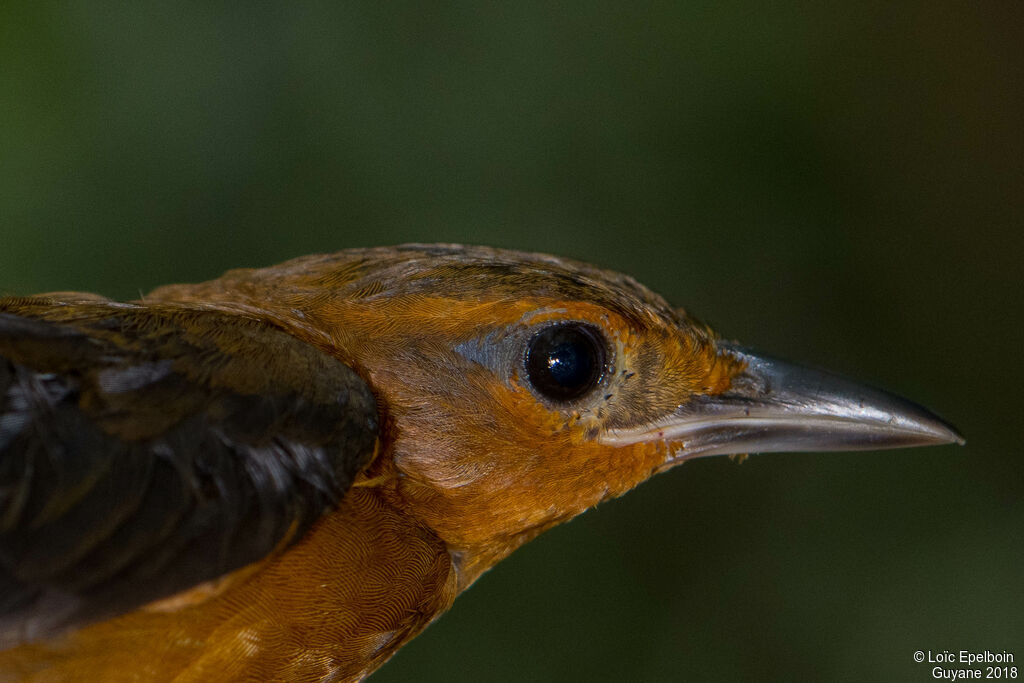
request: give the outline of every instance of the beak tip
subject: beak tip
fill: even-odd
[[[940,445],[955,444],[961,446],[966,445],[966,440],[960,431],[949,422],[928,410],[907,402],[907,406],[913,406],[908,409],[906,414],[909,419],[904,424],[918,435],[921,440],[920,445]]]
[[[957,429],[948,423],[944,423],[941,429],[934,432],[936,441],[936,445],[954,444],[960,446],[966,445],[966,439]]]

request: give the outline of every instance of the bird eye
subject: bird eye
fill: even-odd
[[[530,382],[538,393],[551,400],[565,402],[579,398],[594,388],[600,381],[606,365],[606,345],[600,332],[592,326],[580,323],[564,323],[547,327],[534,334],[528,345],[525,358],[525,369]]]

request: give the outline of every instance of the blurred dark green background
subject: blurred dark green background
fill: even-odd
[[[0,13],[0,289],[12,293],[81,288],[128,299],[164,282],[206,280],[231,267],[267,265],[302,253],[410,241],[472,242],[560,253],[629,272],[731,337],[790,358],[832,368],[914,397],[951,419],[967,435],[969,446],[858,454],[759,456],[739,466],[724,458],[692,462],[534,542],[483,578],[443,618],[381,670],[373,681],[517,681],[818,679],[929,680],[930,668],[911,661],[914,650],[1008,649],[1024,662],[1024,486],[1021,433],[1024,152],[1024,15],[1018,2],[949,4],[920,0],[842,4],[728,2],[564,3],[255,3],[242,10],[195,3],[5,4]]]

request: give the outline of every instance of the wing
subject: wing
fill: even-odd
[[[372,456],[378,425],[374,396],[354,371],[336,359],[265,322],[220,312],[91,301],[62,305],[39,299],[0,299],[0,649],[131,610],[233,571],[297,540],[314,521],[341,499],[355,476]]]

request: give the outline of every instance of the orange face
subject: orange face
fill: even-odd
[[[450,546],[469,548],[503,538],[513,548],[518,538],[569,518],[607,498],[624,493],[659,469],[670,455],[671,444],[657,439],[620,446],[601,442],[612,430],[640,426],[668,416],[695,393],[720,391],[727,386],[732,360],[717,353],[706,333],[652,318],[644,328],[601,306],[577,301],[527,300],[481,319],[479,311],[450,306],[446,321],[463,320],[462,329],[440,336],[415,334],[397,340],[398,353],[379,354],[365,360],[377,386],[384,387],[386,405],[399,427],[393,447],[395,468],[403,475],[399,488]]]

